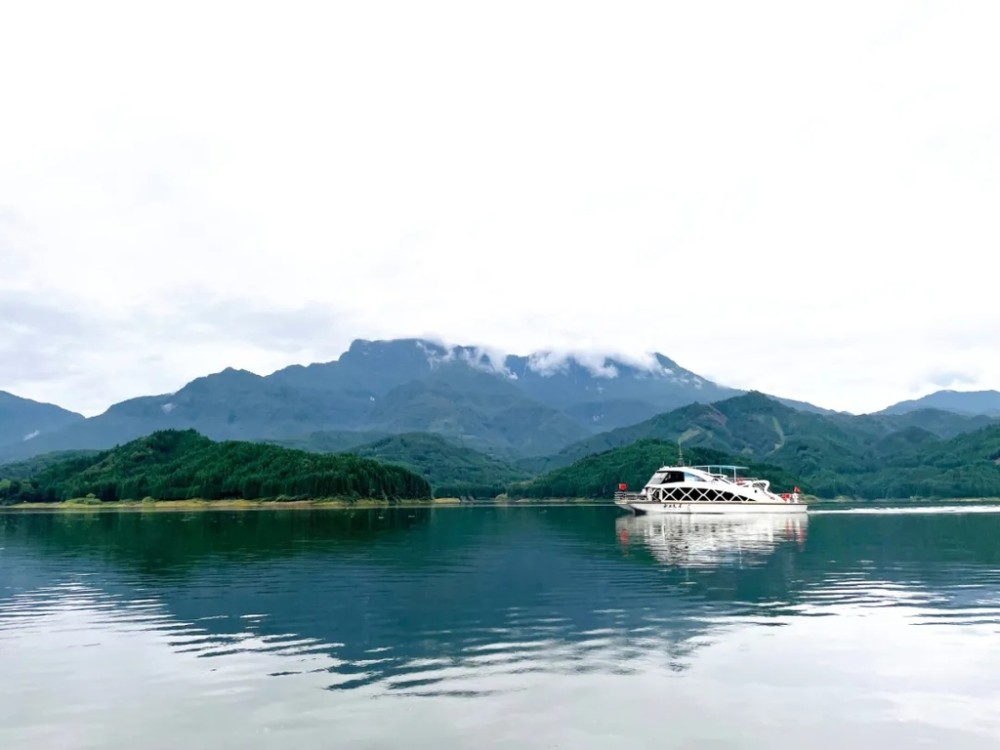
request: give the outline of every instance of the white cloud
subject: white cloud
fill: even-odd
[[[612,362],[608,362],[606,352],[576,352],[554,351],[540,351],[530,355],[528,361],[528,368],[547,377],[567,369],[575,362],[596,377],[611,379],[618,377],[619,373],[618,369]]]
[[[0,11],[0,67],[6,71],[0,139],[0,298],[28,293],[64,313],[103,325],[68,335],[55,372],[5,372],[0,387],[92,412],[121,397],[174,390],[191,377],[231,365],[259,371],[338,356],[353,337],[431,336],[508,351],[663,352],[687,368],[722,381],[851,410],[869,410],[932,388],[942,371],[955,372],[971,387],[1000,387],[1000,310],[994,303],[1000,196],[1000,100],[990,95],[1000,55],[993,38],[1000,12],[994,4],[847,3],[821,7],[806,4],[508,3],[493,7],[463,3],[174,3],[167,8],[99,1],[16,3]],[[292,321],[304,313],[311,323],[276,331],[269,320]],[[0,350],[20,345],[0,321]]]

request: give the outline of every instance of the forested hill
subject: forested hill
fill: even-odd
[[[776,489],[799,486],[808,493],[827,499],[842,496],[865,499],[1000,497],[1000,426],[996,425],[944,441],[914,426],[872,446],[884,457],[880,460],[846,461],[844,447],[815,440],[799,443],[794,451],[774,451],[763,463],[702,447],[684,447],[685,461],[690,464],[739,464],[749,466],[750,473],[770,480]],[[579,497],[610,498],[619,482],[625,481],[634,489],[643,486],[658,466],[676,463],[677,443],[645,438],[625,446],[589,456],[540,476],[529,482],[512,485],[509,490],[510,495],[525,497]]]
[[[437,435],[422,433],[411,433],[391,436],[351,449],[356,455],[384,462],[403,466],[425,477],[431,484],[436,496],[466,496],[491,497],[502,493],[510,482],[527,479],[530,475],[526,472],[474,450],[450,442]]]
[[[554,456],[522,462],[524,467],[538,471],[560,468],[586,456],[631,444],[637,440],[654,439],[683,443],[685,448],[698,446],[784,467],[801,475],[811,475],[823,471],[836,474],[876,470],[885,466],[898,454],[911,449],[907,443],[920,436],[927,442],[939,442],[995,424],[989,417],[962,415],[927,409],[896,415],[823,415],[790,408],[760,393],[752,393],[711,404],[692,404],[628,427],[602,433],[570,446]]]
[[[812,473],[809,480],[815,493],[828,497],[843,495],[873,499],[884,498],[915,497],[957,498],[966,497],[1000,497],[1000,424],[960,435],[946,441],[929,440],[918,435],[907,445],[899,443],[881,466],[856,472]]]
[[[432,490],[425,479],[404,468],[353,455],[323,455],[269,445],[236,441],[214,442],[192,430],[174,431],[168,429],[104,452],[59,462],[24,480],[4,477],[0,466],[0,504],[19,502],[54,502],[91,494],[103,501],[151,497],[162,500],[243,498],[247,499],[348,498],[374,498],[397,499],[429,498]]]
[[[349,453],[410,469],[430,481],[435,497],[493,497],[504,492],[508,483],[528,479],[532,473],[433,433],[406,433],[395,435],[382,435],[375,433],[330,432],[320,431],[295,439],[274,441],[275,444],[321,453]]]
[[[0,465],[0,479],[13,480],[29,479],[54,465],[76,459],[96,456],[101,452],[96,450],[66,450],[42,454],[23,461],[4,464]]]

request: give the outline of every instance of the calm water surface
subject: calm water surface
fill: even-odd
[[[805,519],[636,519],[613,508],[452,508],[382,511],[0,513],[0,748],[436,748],[999,748],[1000,736],[1000,508],[957,506],[880,512],[818,512]]]

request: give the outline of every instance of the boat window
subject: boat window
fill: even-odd
[[[703,479],[694,475],[681,471],[671,470],[673,471],[656,472],[647,484],[654,485],[675,484],[683,482],[703,482]]]

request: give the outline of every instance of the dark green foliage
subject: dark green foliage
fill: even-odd
[[[697,448],[709,448],[739,457],[734,463],[764,462],[783,468],[796,484],[821,497],[848,496],[870,498],[1000,496],[1000,424],[968,432],[985,419],[924,409],[899,415],[823,415],[794,410],[760,394],[754,393],[709,405],[694,404],[626,428],[599,435],[574,445],[552,458],[519,463],[524,470],[552,471],[529,485],[543,494],[560,494],[555,490],[582,491],[574,483],[551,485],[553,481],[563,482],[569,474],[553,470],[586,456],[654,439],[667,441],[675,452],[667,456],[672,463],[676,458],[676,441],[681,440],[687,455]],[[607,486],[615,484],[613,472],[603,477]],[[595,486],[587,480],[582,487],[591,492]]]
[[[30,478],[56,464],[69,460],[96,456],[100,452],[95,450],[67,450],[43,454],[24,461],[7,464],[0,466],[0,478],[12,480],[16,479],[21,480]]]
[[[546,461],[534,461],[529,468],[548,469],[566,465],[583,456],[628,444],[640,439],[681,440],[685,446],[708,447],[732,454],[763,459],[805,473],[823,468],[841,471],[873,470],[884,463],[890,444],[879,444],[894,433],[909,431],[909,438],[901,435],[900,442],[917,439],[917,429],[924,433],[921,439],[949,438],[996,423],[986,417],[971,417],[928,409],[900,415],[873,415],[819,414],[791,408],[760,393],[751,393],[712,404],[693,404],[628,427],[600,434],[570,446]]]
[[[931,440],[910,432],[908,441],[897,435],[890,450],[875,467],[864,467],[859,471],[815,476],[811,478],[818,493],[825,495],[843,494],[869,498],[932,497],[952,498],[961,497],[1000,497],[1000,424],[974,432],[963,434],[946,441]]]
[[[635,491],[643,486],[660,466],[678,463],[678,448],[676,444],[658,440],[641,440],[630,445],[581,459],[570,466],[558,469],[528,482],[511,486],[509,492],[512,496],[540,498],[545,497],[581,497],[610,499],[622,481]],[[787,472],[777,466],[741,461],[728,454],[705,448],[685,449],[684,460],[687,465],[736,464],[747,466],[751,475],[770,480],[778,492],[783,488],[790,491],[797,481]]]
[[[823,455],[836,455],[849,462],[860,456],[867,442],[887,434],[884,426],[867,422],[861,418],[845,415],[825,415],[797,410],[759,393],[751,393],[711,404],[694,404],[666,413],[632,426],[600,434],[570,446],[551,459],[546,469],[564,466],[584,456],[626,445],[640,439],[657,439],[672,442],[681,441],[685,447],[704,447],[747,458],[771,460],[771,455],[784,449],[792,441],[804,441],[819,446]]]
[[[983,463],[986,453],[981,435],[998,426],[979,432],[969,432],[993,421],[981,416],[966,416],[928,409],[897,415],[882,414],[861,416],[811,413],[793,409],[757,392],[711,404],[693,404],[632,426],[598,435],[571,446],[552,458],[518,463],[525,470],[543,471],[565,466],[584,456],[650,438],[674,443],[681,441],[686,451],[695,447],[709,448],[740,457],[739,462],[762,461],[785,468],[803,486],[824,497],[840,496],[877,497],[1000,495],[1000,468]],[[932,457],[941,452],[954,456],[952,468],[967,467],[960,476],[934,471]]]
[[[428,479],[438,497],[468,496],[475,497],[493,497],[503,492],[508,483],[528,478],[528,473],[481,453],[449,442],[439,436],[422,433],[411,433],[388,437],[357,448],[352,451],[358,455],[406,467]]]
[[[424,479],[401,467],[389,466],[353,455],[321,455],[261,444],[232,441],[216,443],[190,430],[186,431],[163,431],[94,456],[84,456],[55,464],[28,480],[8,482],[5,488],[0,484],[0,502],[53,502],[93,494],[101,500],[140,499],[150,495],[162,500],[243,498],[250,499],[288,499],[333,497],[402,499],[430,497],[430,486]]]
[[[398,435],[383,435],[368,433],[319,432],[300,438],[281,441],[282,445],[325,453],[346,452],[406,467],[430,481],[436,497],[493,497],[504,492],[508,483],[529,478],[531,473],[488,455],[429,433],[406,433]]]
[[[331,430],[329,431],[318,431],[291,438],[262,441],[290,448],[320,453],[337,453],[348,452],[360,446],[388,437],[387,433],[375,431],[363,431]]]

